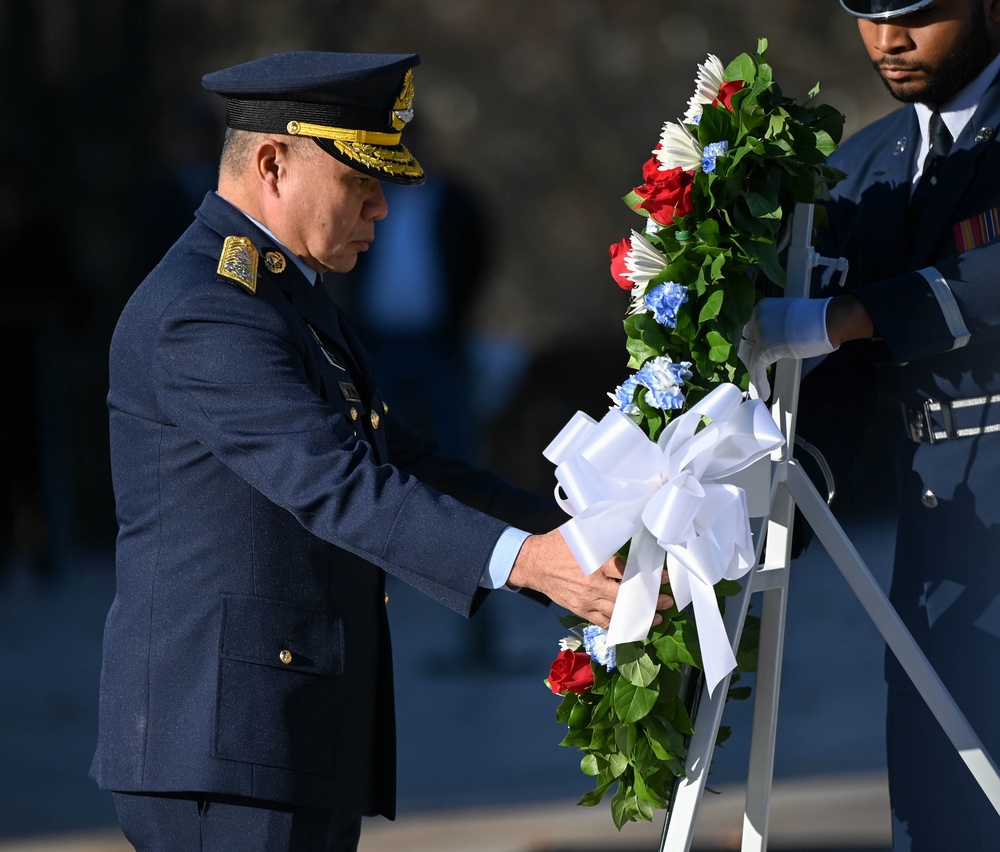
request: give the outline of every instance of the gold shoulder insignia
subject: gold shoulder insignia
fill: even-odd
[[[228,236],[225,240],[217,270],[217,274],[241,284],[253,294],[256,290],[257,280],[258,252],[249,239],[245,237]]]

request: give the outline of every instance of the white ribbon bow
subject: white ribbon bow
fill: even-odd
[[[559,529],[585,573],[593,573],[631,539],[628,559],[609,629],[608,642],[618,644],[646,639],[653,620],[665,558],[674,600],[679,610],[692,602],[709,694],[736,665],[713,587],[722,579],[739,579],[751,569],[755,561],[745,489],[726,481],[785,443],[781,433],[761,400],[744,400],[738,387],[724,383],[666,426],[655,444],[619,409],[612,409],[598,422],[578,411],[545,450],[543,455],[556,465],[556,499],[572,518]]]

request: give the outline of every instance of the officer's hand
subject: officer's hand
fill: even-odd
[[[743,330],[743,337],[737,354],[748,369],[752,386],[750,391],[766,401],[771,393],[767,375],[768,366],[783,358],[804,358],[827,354],[837,349],[828,336],[826,318],[828,306],[832,299],[784,298],[765,298],[758,303],[750,320]]]
[[[513,586],[530,588],[544,594],[556,604],[562,606],[591,623],[606,629],[609,625],[625,565],[620,558],[614,557],[590,575],[584,574],[559,531],[555,530],[546,534],[529,536],[515,561],[508,583]],[[657,605],[657,610],[665,610],[673,606],[673,600],[668,595],[660,595]],[[657,614],[652,624],[661,622],[663,618]],[[667,582],[666,571],[662,582]]]

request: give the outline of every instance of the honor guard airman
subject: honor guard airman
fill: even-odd
[[[1000,682],[990,674],[1000,668],[1000,577],[995,556],[1000,550],[1000,291],[1000,150],[994,138],[1000,119],[1000,2],[989,0],[839,0],[855,18],[872,63],[891,95],[907,105],[853,135],[830,160],[846,174],[828,205],[829,225],[819,231],[817,249],[822,255],[849,259],[848,293],[817,292],[814,300],[765,300],[758,306],[754,329],[771,329],[774,337],[753,341],[755,353],[792,354],[781,321],[795,311],[817,316],[810,342],[827,356],[802,384],[796,455],[824,494],[835,492],[858,456],[878,393],[899,410],[901,428],[896,452],[899,510],[891,601],[995,761],[1000,759]],[[996,848],[1000,817],[893,656],[887,657],[888,703],[887,744],[894,850],[984,850]],[[754,366],[760,372],[767,364],[758,357]]]

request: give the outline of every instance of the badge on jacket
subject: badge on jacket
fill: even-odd
[[[224,241],[221,255],[217,269],[217,274],[240,284],[252,293],[256,292],[258,259],[258,252],[249,239],[245,237],[229,236]]]

